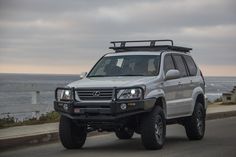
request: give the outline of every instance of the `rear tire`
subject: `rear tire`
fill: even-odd
[[[134,133],[134,130],[129,128],[122,128],[115,131],[116,136],[120,139],[131,139]]]
[[[141,122],[141,133],[142,143],[145,148],[149,150],[154,150],[161,149],[163,146],[165,142],[166,132],[166,122],[163,110],[160,106],[156,106],[151,112],[144,116]]]
[[[195,106],[195,108],[192,116],[185,119],[184,124],[187,136],[189,140],[200,140],[204,137],[205,129],[205,110],[202,104],[198,102],[197,102]]]
[[[78,126],[73,120],[68,118],[64,116],[61,116],[59,126],[59,134],[61,142],[64,147],[68,149],[77,149],[81,148],[84,144],[87,136],[87,127],[85,126]]]

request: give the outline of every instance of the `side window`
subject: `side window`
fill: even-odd
[[[164,69],[165,75],[167,71],[171,69],[175,69],[174,63],[170,54],[167,54],[164,59]]]
[[[190,75],[191,76],[195,76],[197,72],[197,68],[196,65],[193,60],[191,56],[188,56],[184,55],[184,58],[188,67]]]
[[[186,77],[187,75],[187,70],[186,69],[182,58],[181,55],[173,55],[174,60],[176,64],[176,68],[179,70],[182,77]]]

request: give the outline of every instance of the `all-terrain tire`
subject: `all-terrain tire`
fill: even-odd
[[[163,110],[160,106],[156,106],[153,110],[142,118],[141,123],[141,133],[142,143],[145,148],[149,150],[153,150],[160,149],[162,148],[165,142],[166,132],[166,122]]]
[[[204,137],[205,129],[205,118],[206,112],[203,106],[200,102],[197,102],[195,106],[194,111],[191,117],[186,118],[184,122],[184,124],[187,136],[189,140],[200,140]]]
[[[75,124],[72,119],[70,119],[64,116],[61,116],[59,126],[59,136],[62,144],[65,148],[70,149],[77,149],[81,148],[84,144],[87,136],[87,127],[85,126],[79,126]]]
[[[116,136],[120,139],[131,139],[134,133],[134,130],[129,128],[119,128],[121,129],[117,129],[115,132]]]

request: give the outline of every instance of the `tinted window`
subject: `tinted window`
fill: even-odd
[[[165,75],[167,71],[171,69],[175,69],[175,68],[172,58],[170,54],[169,54],[165,56],[164,63],[164,69]]]
[[[193,57],[188,56],[184,56],[184,58],[188,67],[190,75],[191,76],[195,76],[197,72],[197,68],[192,58]]]
[[[176,67],[180,72],[182,77],[183,77],[187,76],[187,72],[182,58],[180,55],[173,55],[174,60],[176,65]]]

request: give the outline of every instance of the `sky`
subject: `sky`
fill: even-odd
[[[88,72],[97,61],[101,57],[106,53],[111,52],[108,48],[112,40],[132,40],[155,39],[173,39],[175,45],[189,47],[193,48],[192,55],[205,76],[236,76],[236,0],[96,0],[92,1],[84,0],[0,0],[0,73],[37,73],[60,74],[78,74],[82,72]]]

